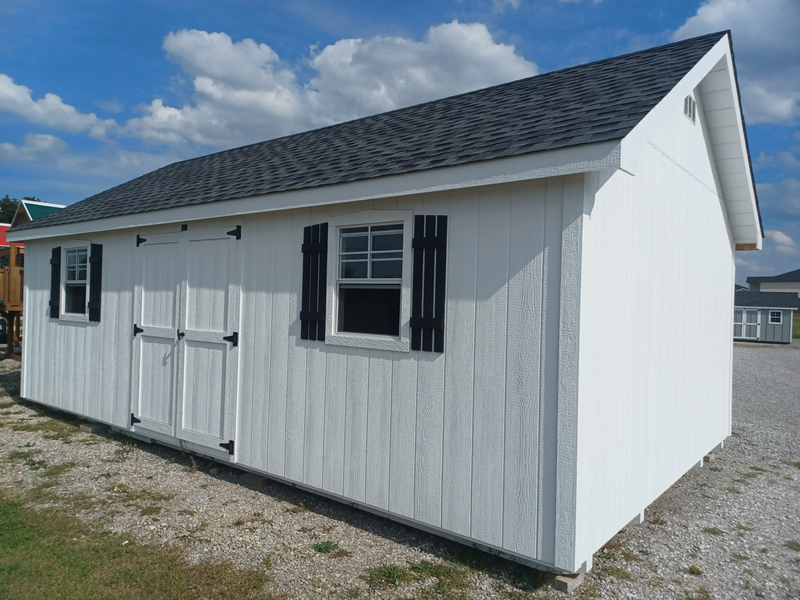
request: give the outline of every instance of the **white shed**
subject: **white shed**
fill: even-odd
[[[27,242],[22,396],[153,441],[181,447],[448,537],[546,568],[570,572],[590,569],[592,554],[730,434],[734,249],[760,249],[762,236],[729,34],[722,32],[170,165],[14,229],[8,238]]]

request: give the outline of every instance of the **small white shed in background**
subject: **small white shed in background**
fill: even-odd
[[[718,33],[300,134],[176,163],[14,229],[8,238],[27,242],[22,396],[159,442],[176,445],[540,567],[570,572],[590,569],[592,554],[730,434],[734,249],[760,249],[762,234],[728,32]]]

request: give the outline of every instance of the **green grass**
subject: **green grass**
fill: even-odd
[[[694,576],[699,576],[703,574],[703,572],[700,568],[695,565],[690,565],[687,570],[688,570],[688,573]]]
[[[34,422],[13,424],[11,428],[16,431],[43,432],[46,439],[56,439],[68,443],[71,441],[71,436],[79,431],[79,425],[80,421],[75,417],[60,414],[45,410],[38,412],[39,417],[45,417],[44,421],[37,418]]]
[[[785,547],[796,552],[800,552],[800,542],[798,542],[793,540],[789,540],[784,543]]]
[[[722,535],[726,532],[716,527],[707,527],[702,529],[702,531],[709,534],[714,535]]]
[[[313,549],[318,552],[325,554],[328,554],[338,549],[338,544],[330,541],[324,541],[317,543],[313,544]]]
[[[181,550],[140,545],[126,536],[109,533],[94,533],[87,531],[85,525],[55,509],[36,511],[26,508],[23,504],[0,495],[0,598],[24,598],[28,600],[48,600],[55,597],[66,600],[96,598],[167,600],[196,600],[200,598],[248,598],[262,587],[267,578],[264,573],[236,568],[228,563],[206,563],[196,566],[187,565]]]

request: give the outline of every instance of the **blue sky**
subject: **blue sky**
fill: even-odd
[[[800,268],[800,42],[795,30],[800,20],[798,0],[633,1],[629,0],[432,0],[424,2],[339,1],[304,0],[288,2],[242,0],[212,1],[0,0],[0,196],[36,196],[47,202],[69,204],[174,161],[540,73],[716,31],[731,29],[766,239],[763,252],[737,253],[737,282],[753,274],[773,274]]]

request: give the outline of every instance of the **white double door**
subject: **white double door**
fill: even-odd
[[[235,225],[200,226],[189,224],[184,232],[139,235],[135,251],[139,273],[134,302],[132,387],[132,423],[137,431],[159,433],[197,444],[222,455],[233,455],[237,404],[239,305],[238,267],[238,242]]]

